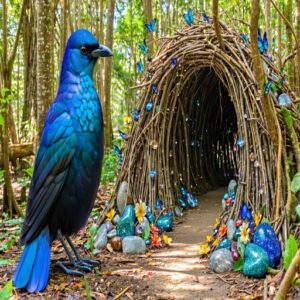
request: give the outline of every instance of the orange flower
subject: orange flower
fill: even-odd
[[[213,246],[216,247],[218,246],[221,240],[222,239],[218,238],[213,242]]]
[[[255,222],[256,226],[258,226],[262,218],[262,216],[260,212],[258,211],[256,214],[254,220],[255,218]]]
[[[152,225],[151,223],[150,228],[152,234],[159,232],[159,229],[153,224]]]
[[[227,230],[227,226],[226,225],[222,225],[219,230],[219,235],[222,237],[226,234]]]
[[[161,239],[158,234],[152,234],[151,239],[152,246],[156,247],[160,247],[161,245]]]

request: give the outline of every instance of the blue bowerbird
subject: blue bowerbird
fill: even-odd
[[[24,249],[13,278],[14,285],[18,288],[23,288],[30,292],[36,292],[44,290],[47,286],[49,274],[51,248],[52,242],[56,239],[60,240],[67,252],[70,262],[58,262],[59,266],[68,274],[83,275],[78,269],[90,271],[96,261],[81,258],[70,240],[69,236],[77,232],[85,225],[94,203],[100,179],[103,154],[103,116],[100,102],[93,83],[93,71],[98,57],[107,57],[112,56],[111,50],[105,46],[99,44],[95,37],[88,30],[80,29],[72,34],[67,43],[63,60],[59,86],[56,98],[50,107],[47,113],[36,159],[27,204],[25,221],[22,228],[20,242],[26,245]],[[78,268],[69,269],[70,265]],[[71,255],[73,250],[75,256]]]

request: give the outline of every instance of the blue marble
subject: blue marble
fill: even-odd
[[[146,103],[146,111],[149,112],[152,110],[153,106],[153,103],[150,99],[150,101]]]
[[[156,176],[156,171],[154,170],[150,170],[149,174],[150,178],[155,178]]]
[[[239,148],[243,148],[245,144],[245,141],[241,138],[239,138],[236,143]]]
[[[190,208],[194,208],[198,206],[198,201],[192,194],[188,193],[187,196],[187,201]]]
[[[268,256],[264,249],[257,245],[252,243],[250,243],[246,246],[245,251],[244,264],[243,269],[243,273],[248,276],[257,278],[261,278],[265,277],[269,264]]]
[[[248,219],[249,221],[253,220],[252,213],[251,215],[251,210],[250,210],[245,202],[243,202],[240,212],[241,217],[243,220]]]
[[[229,194],[227,193],[225,193],[223,197],[224,200],[227,200],[229,198]]]
[[[227,239],[223,239],[225,240],[222,240],[219,244],[216,249],[221,249],[225,248],[226,249],[231,250],[231,240]]]
[[[254,244],[258,245],[265,250],[267,254],[269,259],[269,263],[272,268],[274,268],[278,266],[280,262],[281,256],[281,248],[280,243],[273,228],[267,223],[263,221],[257,228],[254,235]]]
[[[127,205],[125,208],[123,215],[121,217],[119,222],[117,226],[117,236],[119,236],[123,238],[127,236],[133,236],[135,233],[135,213],[133,205]]]
[[[182,208],[186,208],[187,206],[187,204],[185,200],[183,199],[185,198],[180,197],[178,200],[179,203]]]
[[[171,213],[167,214],[161,214],[158,218],[156,222],[156,226],[163,231],[171,231],[173,228],[173,214]]]

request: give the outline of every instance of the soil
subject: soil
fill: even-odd
[[[65,260],[66,256],[62,247],[57,243],[53,244],[52,251],[50,277],[49,284],[44,292],[30,295],[22,291],[14,289],[14,299],[86,299],[89,294],[95,299],[144,299],[148,300],[163,299],[263,299],[264,281],[246,278],[240,273],[231,272],[216,274],[209,269],[209,259],[201,259],[197,251],[200,243],[205,242],[206,236],[212,234],[213,226],[221,208],[221,199],[225,190],[221,188],[199,197],[199,204],[197,208],[186,211],[184,216],[176,225],[173,232],[168,235],[173,239],[171,246],[160,249],[152,249],[144,255],[134,256],[125,255],[118,252],[111,252],[107,249],[101,251],[95,258],[102,261],[101,269],[97,269],[83,277],[70,276],[63,273],[54,265],[58,259]],[[0,288],[12,277],[20,252],[17,246],[13,246],[8,253],[1,254],[2,258],[9,258],[13,260],[13,265],[0,268]],[[77,235],[73,240],[77,247],[81,246],[80,251],[82,256],[90,255],[82,246],[88,238],[88,232]],[[272,282],[271,278],[266,278],[265,283]]]

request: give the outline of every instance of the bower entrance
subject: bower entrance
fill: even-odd
[[[237,172],[237,159],[236,154],[237,148],[234,147],[237,137],[237,120],[234,106],[232,102],[226,87],[218,78],[213,69],[208,68],[204,68],[197,72],[194,76],[184,88],[180,97],[183,99],[183,110],[177,109],[179,116],[172,119],[173,127],[176,127],[175,140],[175,146],[176,160],[178,163],[178,171],[183,185],[187,185],[189,190],[191,187],[197,195],[213,188],[227,185],[230,179],[234,178]]]

